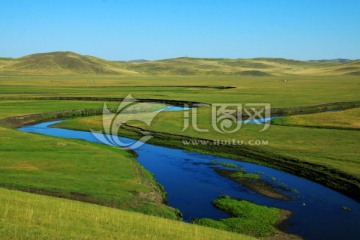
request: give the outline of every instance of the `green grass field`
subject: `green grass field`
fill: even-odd
[[[131,210],[176,219],[176,212],[162,203],[163,196],[161,191],[150,173],[145,170],[125,151],[97,144],[93,144],[80,141],[65,140],[58,138],[20,132],[16,130],[5,128],[0,128],[2,146],[0,154],[1,171],[0,186],[8,188],[84,201],[112,207]]]
[[[0,78],[1,86],[0,99],[7,100],[49,97],[58,97],[62,96],[73,97],[115,97],[122,98],[131,93],[133,97],[141,99],[165,99],[195,101],[210,103],[239,103],[271,103],[273,107],[280,107],[303,106],[345,101],[359,101],[358,93],[360,89],[360,78],[352,76],[330,76],[326,77],[316,76],[273,76],[269,77],[219,76],[145,76],[140,77],[102,76],[43,76],[31,76],[11,75]],[[208,88],[206,86],[229,86],[236,87],[228,89]],[[283,82],[285,77],[288,82]]]
[[[0,100],[0,119],[11,117],[31,114],[35,114],[47,112],[54,112],[71,109],[99,108],[102,109],[105,102],[108,108],[117,108],[119,103],[113,102],[89,101],[76,101],[36,100]],[[161,109],[166,106],[162,104],[154,104],[140,103],[136,106],[144,111],[155,111]]]
[[[302,115],[292,116],[282,118],[274,119],[271,123],[278,125],[296,126],[303,127],[328,128],[341,129],[346,129],[353,130],[360,129],[360,108],[351,109],[337,112],[328,112],[313,114]]]
[[[52,239],[151,239],[157,240],[162,239],[166,240],[171,239],[230,239],[250,240],[254,238],[238,234],[222,231],[216,229],[146,215],[81,202],[39,195],[4,189],[0,188],[0,234],[2,239],[19,239],[23,240]]]

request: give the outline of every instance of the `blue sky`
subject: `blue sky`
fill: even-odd
[[[249,58],[256,57],[280,57],[307,60],[306,59],[344,58],[360,59],[360,0],[354,0],[95,0],[91,1],[73,0],[11,0],[0,0],[0,56],[9,57],[17,57],[38,52],[61,51],[73,51],[83,54],[92,55],[111,60],[152,59],[174,58],[183,56],[204,57]]]

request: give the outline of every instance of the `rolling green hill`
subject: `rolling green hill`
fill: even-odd
[[[136,73],[118,67],[116,62],[113,62],[90,56],[86,56],[71,52],[53,52],[51,53],[44,53],[34,54],[15,59],[8,60],[8,64],[4,64],[0,65],[0,72],[18,72],[22,73],[49,74],[122,74],[132,75]]]
[[[12,74],[16,73],[35,74],[55,74],[59,75],[80,74],[85,74],[90,75],[97,74],[120,75],[212,75],[252,76],[293,75],[305,76],[310,75],[360,75],[360,60],[348,60],[344,61],[336,60],[303,61],[280,58],[229,59],[223,58],[193,58],[185,57],[169,59],[150,61],[141,60],[139,61],[110,61],[90,56],[86,56],[71,52],[51,52],[34,54],[15,59],[13,58],[0,58],[0,74]]]

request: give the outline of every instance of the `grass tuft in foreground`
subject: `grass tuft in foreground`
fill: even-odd
[[[233,199],[228,196],[222,196],[217,199],[213,201],[213,205],[218,208],[228,213],[232,217],[224,219],[216,220],[205,218],[199,219],[195,221],[197,224],[201,225],[234,232],[240,233],[257,237],[265,237],[274,236],[276,232],[275,225],[280,221],[282,213],[282,209],[273,208],[257,205],[248,201],[240,200]]]

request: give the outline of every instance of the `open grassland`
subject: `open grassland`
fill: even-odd
[[[9,100],[0,100],[0,119],[16,116],[24,115],[41,113],[46,112],[53,112],[65,110],[70,109],[98,108],[103,108],[103,102],[79,101],[56,101],[34,100],[23,100],[19,101]],[[106,103],[111,107],[117,107],[118,104],[114,103]]]
[[[24,115],[33,114],[52,112],[56,112],[64,110],[73,109],[102,109],[105,103],[108,108],[116,109],[120,103],[113,102],[91,101],[75,101],[45,100],[0,100],[0,120],[5,118]],[[166,106],[162,104],[158,104],[138,103],[137,108],[141,111],[153,111],[160,110]]]
[[[330,76],[326,77],[314,76],[272,76],[268,77],[236,76],[137,76],[130,77],[112,76],[34,76],[10,75],[0,77],[0,99],[11,99],[51,97],[98,97],[100,101],[105,101],[100,98],[107,98],[111,97],[122,98],[131,93],[133,97],[141,99],[162,99],[181,100],[212,103],[234,102],[247,103],[271,103],[273,107],[285,107],[313,105],[334,102],[359,101],[360,83],[360,78],[353,76]],[[223,88],[230,86],[234,88]]]
[[[75,201],[44,196],[4,189],[0,188],[0,235],[2,239],[22,239],[26,240],[49,239],[149,239],[162,239],[166,240],[171,239],[232,239],[249,240],[254,238],[242,235],[219,230],[151,216]]]
[[[327,112],[321,113],[291,116],[275,119],[271,123],[278,125],[297,126],[306,127],[325,128],[346,129],[360,129],[360,108],[351,109],[337,112]]]
[[[35,134],[25,133],[12,129],[0,127],[0,134],[1,147],[0,154],[0,186],[12,189],[17,189],[30,192],[79,200],[118,208],[131,210],[176,219],[176,211],[163,204],[164,195],[150,173],[141,167],[130,154],[122,150],[102,145],[89,143],[81,141],[67,140]]]

